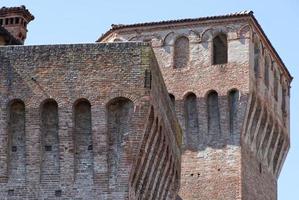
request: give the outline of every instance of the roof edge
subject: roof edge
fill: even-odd
[[[177,24],[184,23],[210,20],[223,19],[227,19],[237,17],[244,17],[248,16],[253,15],[253,11],[242,11],[240,12],[232,13],[224,15],[211,16],[195,18],[189,18],[174,20],[169,20],[154,22],[149,22],[130,24],[126,24],[128,25],[122,24],[112,24],[110,29],[99,37],[96,41],[96,42],[100,42],[111,33],[117,30],[123,29],[126,28],[130,28],[137,27],[135,28],[143,27],[147,27],[155,25],[160,25]]]
[[[218,20],[222,20],[233,18],[238,18],[249,17],[251,20],[256,29],[262,37],[263,38],[265,43],[268,44],[269,48],[275,56],[279,63],[282,67],[284,72],[286,73],[290,83],[293,79],[289,71],[285,65],[283,61],[270,41],[256,18],[255,19],[254,12],[252,11],[242,11],[244,12],[231,13],[231,14],[215,16],[202,17],[198,18],[191,18],[175,20],[171,20],[154,22],[150,22],[131,24],[126,25],[122,24],[117,24],[119,25],[112,24],[110,29],[102,35],[96,40],[96,42],[100,42],[107,37],[112,33],[115,31],[128,28],[134,28],[147,27],[159,25],[179,24],[191,22],[209,21]]]

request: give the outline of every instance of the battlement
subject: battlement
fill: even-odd
[[[145,43],[121,43],[117,44],[85,44],[0,47],[0,53],[1,71],[0,75],[1,81],[0,106],[1,158],[0,179],[1,191],[1,197],[35,199],[51,198],[116,199],[128,199],[130,191],[131,199],[158,199],[164,198],[171,199],[176,195],[179,188],[180,174],[180,160],[181,130],[171,106],[170,100],[158,66],[150,46]]]

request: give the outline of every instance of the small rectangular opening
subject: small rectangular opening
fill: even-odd
[[[3,25],[3,19],[0,19],[0,25]]]
[[[18,24],[19,24],[19,18],[15,18],[15,23]]]
[[[88,148],[88,150],[93,150],[93,145],[89,145]]]
[[[13,24],[13,18],[10,18],[10,24]]]
[[[7,17],[5,20],[5,25],[8,25],[9,21],[9,19]]]
[[[14,194],[14,190],[13,189],[9,189],[8,192],[8,196],[13,196]]]
[[[49,151],[47,152],[52,151],[52,146],[50,145],[45,145],[45,151]]]
[[[12,150],[11,148],[12,152],[17,152],[17,146],[12,146]]]
[[[62,195],[62,190],[55,190],[55,196],[57,197],[61,197]]]

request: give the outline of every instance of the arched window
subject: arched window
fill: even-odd
[[[9,110],[9,114],[8,131],[9,131],[8,138],[8,148],[9,146],[8,156],[9,160],[8,161],[8,183],[21,183],[25,182],[26,170],[26,162],[25,131],[25,104],[21,100],[17,100],[10,104]]]
[[[264,75],[264,79],[266,87],[269,87],[269,70],[270,62],[271,62],[269,57],[268,56],[265,58],[265,62]]]
[[[89,184],[93,181],[93,157],[92,134],[91,111],[91,106],[88,100],[83,99],[75,103],[74,110],[74,119],[75,127],[74,134],[73,139],[74,137],[75,155],[75,179],[76,183],[81,185],[82,187]]]
[[[174,68],[182,68],[187,67],[189,60],[189,41],[187,37],[183,36],[181,37],[180,37],[175,41],[174,48]]]
[[[229,92],[229,114],[230,128],[230,132],[232,136],[236,127],[237,119],[237,113],[239,97],[239,91],[235,89],[234,89]]]
[[[49,100],[42,105],[41,110],[41,140],[42,152],[41,175],[41,183],[48,185],[55,185],[59,183],[60,167],[59,158],[59,154],[58,123],[58,106],[55,100]]]
[[[188,148],[195,149],[198,147],[200,141],[199,140],[199,128],[198,115],[197,102],[197,98],[195,94],[193,93],[191,93],[187,95],[184,102],[185,112],[185,121],[186,125],[185,138],[186,144],[184,145]]]
[[[210,142],[216,139],[220,136],[220,115],[218,98],[218,94],[216,91],[212,91],[208,94],[207,98],[208,112],[208,130],[210,141],[208,142]]]
[[[214,36],[213,43],[213,64],[223,64],[227,63],[227,44],[227,38],[226,34],[220,33],[222,34],[218,34],[215,38]]]
[[[259,46],[257,42],[255,42],[254,45],[254,70],[255,78],[257,79],[259,75],[259,66],[260,60],[259,62],[260,58],[260,51]]]

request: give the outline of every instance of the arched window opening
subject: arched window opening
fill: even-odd
[[[169,93],[169,96],[172,103],[173,108],[175,108],[175,96],[173,94]]]
[[[186,144],[184,145],[188,148],[195,149],[198,147],[200,141],[199,140],[199,128],[198,115],[197,102],[197,98],[195,94],[193,93],[191,93],[186,96],[184,104],[185,110],[185,115],[186,131],[185,140]]]
[[[121,97],[112,100],[107,106],[107,113],[108,147],[108,165],[110,180],[110,184],[115,185],[117,181],[124,182],[128,182],[127,177],[125,174],[129,174],[129,172],[124,172],[120,167],[124,165],[125,162],[127,164],[129,155],[126,155],[124,148],[126,148],[125,141],[126,135],[130,134],[133,130],[132,124],[132,120],[134,109],[134,105],[132,101],[126,98]],[[116,190],[121,191],[127,190],[128,185],[124,185]]]
[[[220,136],[221,132],[220,125],[220,114],[219,107],[218,94],[216,91],[212,91],[208,94],[207,98],[208,112],[208,132],[210,137],[208,138],[212,139],[216,139]]]
[[[41,183],[46,184],[57,185],[59,182],[60,171],[59,154],[58,121],[58,106],[55,100],[49,100],[42,105],[41,116],[41,140],[42,152],[41,175]]]
[[[75,127],[74,136],[75,158],[75,182],[82,186],[90,184],[93,180],[93,157],[92,134],[91,111],[91,104],[86,100],[81,100],[75,104],[74,109],[74,117]]]
[[[254,45],[254,70],[255,78],[257,79],[259,75],[259,71],[260,55],[260,50],[259,46],[257,42],[255,42]]]
[[[227,35],[222,33],[213,38],[213,63],[214,65],[219,64],[223,64],[227,63],[227,57],[228,59],[227,53],[228,55],[227,48]]]
[[[189,60],[189,41],[187,37],[183,36],[181,37],[180,37],[175,41],[174,48],[174,68],[182,68],[187,67]]]
[[[238,105],[239,97],[239,91],[234,89],[229,92],[229,116],[230,132],[232,136],[234,134],[234,130],[236,130],[237,116]]]
[[[268,89],[269,86],[269,70],[270,62],[268,57],[266,57],[265,62],[264,74],[264,78],[265,84]]]
[[[26,162],[25,129],[25,105],[22,101],[18,100],[10,105],[9,109],[8,136],[8,150],[9,148],[8,155],[8,183],[17,184],[21,184],[25,182],[26,170]]]

